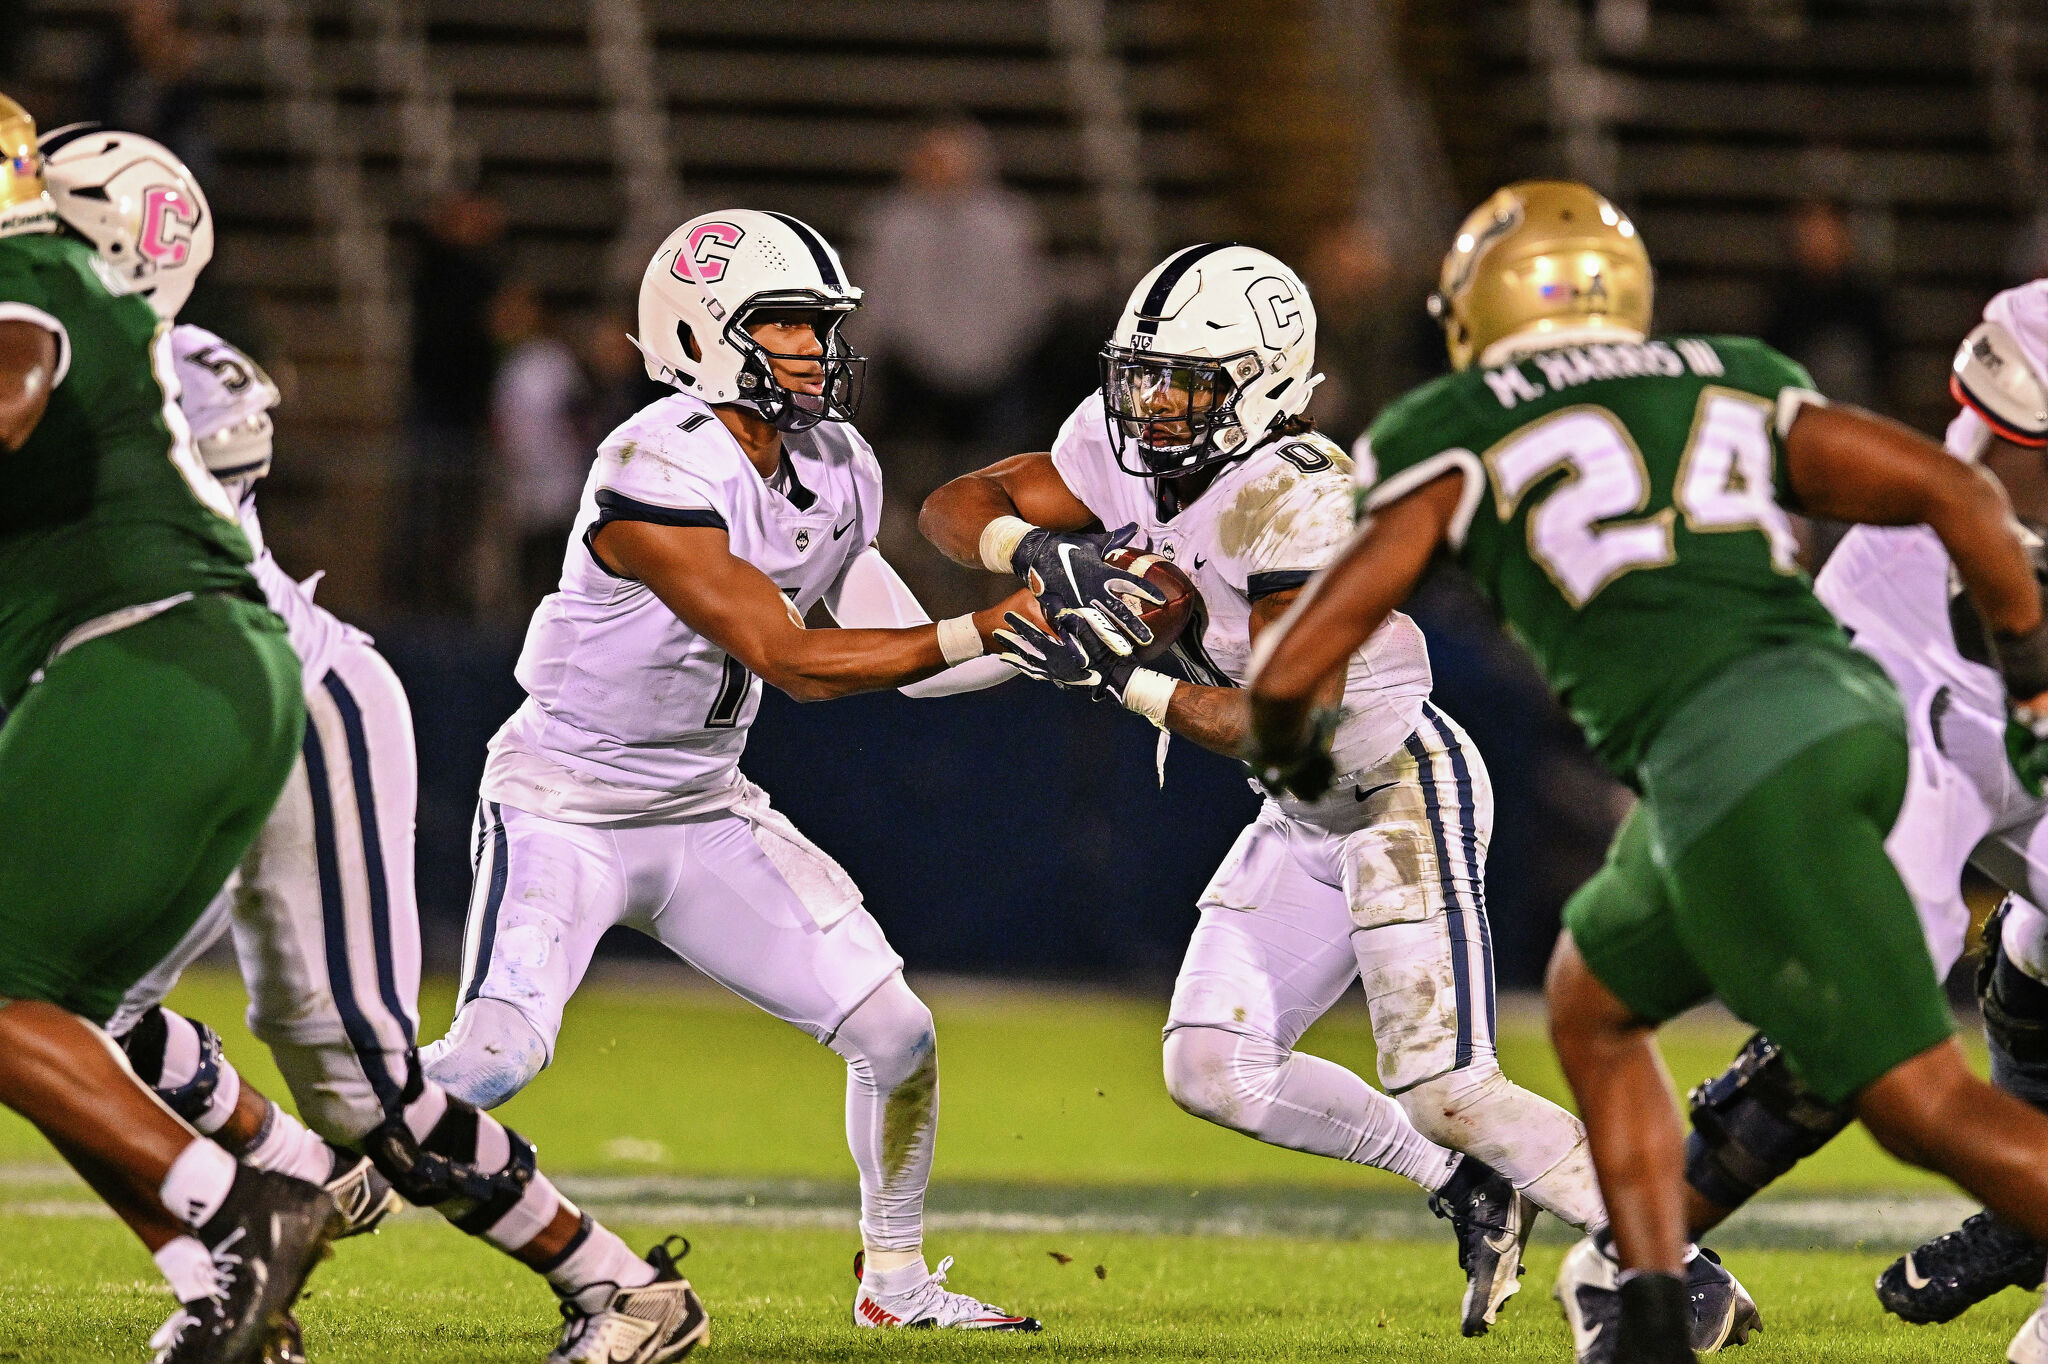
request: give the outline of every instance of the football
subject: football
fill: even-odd
[[[1191,579],[1171,561],[1159,555],[1129,547],[1120,547],[1104,555],[1104,563],[1141,577],[1166,599],[1163,603],[1137,602],[1140,617],[1152,632],[1152,642],[1137,649],[1132,657],[1135,662],[1149,662],[1164,654],[1195,615],[1200,596]]]

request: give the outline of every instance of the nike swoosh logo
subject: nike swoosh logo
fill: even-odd
[[[1399,784],[1398,781],[1384,783],[1370,788],[1353,788],[1357,802],[1362,803],[1368,800],[1372,796]]]
[[[1489,1235],[1483,1239],[1488,1248],[1498,1254],[1507,1254],[1517,1246],[1518,1238],[1512,1232],[1508,1232],[1495,1235]]]
[[[1904,1277],[1908,1286],[1915,1290],[1921,1290],[1928,1286],[1930,1280],[1923,1276],[1917,1271],[1913,1254],[1909,1253],[1904,1260]]]
[[[854,520],[850,520],[845,526],[835,528],[832,532],[832,540],[836,540],[843,537],[853,527],[858,518]]]
[[[1193,559],[1193,568],[1198,571],[1205,567],[1207,561],[1205,557],[1198,555]]]
[[[1067,575],[1074,599],[1078,602],[1083,598],[1071,564],[1071,557],[1076,547],[1071,544],[1062,544],[1059,548],[1059,555],[1062,565]]]

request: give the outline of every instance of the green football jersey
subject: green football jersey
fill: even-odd
[[[1694,689],[1736,658],[1762,648],[1803,640],[1846,642],[1796,562],[1781,431],[1813,388],[1803,368],[1759,342],[1745,338],[1675,336],[1632,343],[1567,346],[1531,353],[1511,363],[1446,376],[1404,395],[1374,422],[1356,465],[1361,510],[1385,504],[1456,467],[1468,475],[1448,545],[1525,646],[1604,764],[1627,781],[1663,723]]]
[[[188,592],[257,591],[247,566],[252,554],[226,493],[202,464],[178,408],[168,329],[142,298],[113,293],[92,247],[56,233],[0,237],[0,318],[60,326],[59,376],[41,420],[19,451],[0,450],[7,492],[0,500],[0,705],[11,706],[60,640],[77,625],[110,612]]]

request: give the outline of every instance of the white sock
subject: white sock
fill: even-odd
[[[209,1250],[193,1236],[185,1235],[174,1238],[154,1253],[153,1258],[168,1282],[176,1299],[181,1303],[194,1302],[210,1295],[217,1284],[216,1269]]]
[[[913,1266],[923,1267],[925,1263],[921,1249],[906,1250],[864,1248],[864,1274],[888,1275]]]
[[[176,1159],[161,1185],[160,1196],[165,1207],[172,1215],[194,1227],[202,1226],[220,1209],[236,1177],[237,1161],[211,1140],[199,1139],[191,1143]]]
[[[1449,1073],[1402,1092],[1401,1103],[1419,1128],[1449,1142],[1492,1167],[1541,1207],[1581,1230],[1592,1231],[1607,1222],[1583,1126],[1571,1113],[1512,1082],[1491,1062]]]
[[[593,1220],[587,1220],[581,1244],[544,1276],[559,1294],[585,1312],[597,1312],[608,1302],[614,1287],[634,1287],[654,1281],[655,1268],[635,1254],[616,1234]]]
[[[860,1233],[872,1264],[876,1254],[916,1254],[923,1241],[922,1215],[934,1159],[939,1092],[934,1034],[931,1013],[897,974],[876,991],[844,1020],[828,1045],[848,1063],[845,1116],[848,1145],[857,1167],[861,1192]]]
[[[316,1134],[272,1101],[262,1134],[239,1156],[242,1161],[258,1169],[280,1172],[308,1182],[325,1185],[335,1172],[334,1151]]]

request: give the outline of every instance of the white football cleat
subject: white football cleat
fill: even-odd
[[[324,1187],[345,1219],[336,1240],[374,1232],[384,1218],[403,1206],[402,1199],[368,1159],[334,1147],[335,1170]]]
[[[662,1364],[682,1358],[708,1339],[708,1314],[687,1280],[681,1276],[666,1242],[651,1249],[646,1258],[656,1271],[654,1282],[632,1287],[615,1287],[602,1309],[587,1313],[568,1300],[562,1302],[563,1327],[561,1337],[546,1364]]]
[[[989,1304],[942,1288],[954,1258],[945,1256],[934,1271],[923,1272],[922,1262],[903,1270],[867,1275],[864,1251],[856,1254],[853,1271],[860,1282],[852,1308],[853,1325],[863,1328],[898,1329],[957,1329],[1038,1332],[1042,1327],[1036,1319],[1008,1314]],[[898,1282],[907,1280],[910,1286],[898,1288]],[[893,1281],[885,1286],[879,1281],[887,1277]]]
[[[1615,1358],[1615,1335],[1620,1318],[1619,1268],[1602,1233],[1579,1240],[1562,1262],[1553,1292],[1563,1310],[1573,1338],[1574,1356],[1578,1364],[1610,1364]],[[1702,1356],[1745,1343],[1751,1334],[1763,1328],[1753,1299],[1711,1250],[1697,1246],[1685,1265],[1691,1349]],[[2037,1364],[2048,1364],[2047,1354]]]
[[[2010,1343],[2007,1353],[2008,1364],[2048,1364],[2048,1305],[2044,1305],[2030,1316]]]

